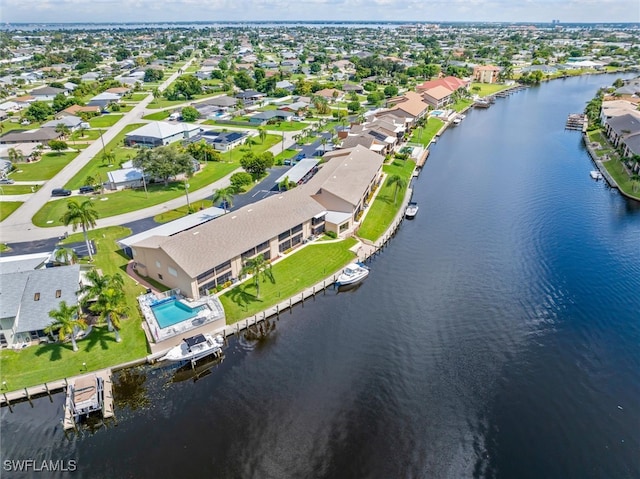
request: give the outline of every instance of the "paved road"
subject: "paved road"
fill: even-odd
[[[49,228],[36,227],[30,220],[46,201],[51,199],[51,189],[62,187],[89,161],[101,151],[102,142],[96,141],[81,153],[55,177],[40,188],[38,192],[30,195],[27,201],[3,222],[0,231],[0,241],[12,245],[15,250],[26,250],[45,248],[52,244],[64,235],[73,233],[71,228],[62,226]],[[187,194],[161,204],[124,214],[97,220],[97,228],[120,225],[127,225],[141,231],[154,225],[153,216],[187,204]],[[237,196],[234,209],[259,200],[272,193],[273,181],[286,170],[282,168],[274,168],[267,178],[254,188],[250,194]],[[107,144],[128,124],[135,122],[143,116],[152,97],[147,97],[102,136]],[[231,174],[242,170],[239,168],[225,177],[199,190],[189,192],[189,201],[194,202],[208,198],[212,195],[214,190],[229,186]],[[286,132],[268,131],[270,133],[282,136],[282,141],[268,149],[275,155],[296,144],[293,138],[299,131]],[[319,141],[305,147],[309,150],[307,156],[311,156],[313,150],[320,145]],[[161,89],[165,88],[179,75],[175,73],[163,83]],[[189,62],[184,68],[188,68]]]
[[[38,191],[30,196],[16,211],[3,221],[0,230],[0,242],[9,243],[38,240],[60,236],[68,228],[43,228],[37,227],[31,223],[31,219],[51,197],[51,191],[55,188],[62,188],[83,167],[93,158],[101,152],[103,142],[96,140],[63,169],[53,178],[40,187]],[[144,115],[146,107],[152,100],[153,96],[149,95],[135,106],[131,111],[126,113],[120,120],[103,134],[104,143],[107,144],[129,124],[134,123]],[[159,88],[163,90],[171,84],[178,76],[177,72],[169,77]],[[182,69],[186,70],[193,60],[189,60]]]

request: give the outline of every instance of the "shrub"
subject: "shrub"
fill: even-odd
[[[336,239],[337,237],[337,233],[333,231],[325,231],[325,234],[329,237],[333,239]]]

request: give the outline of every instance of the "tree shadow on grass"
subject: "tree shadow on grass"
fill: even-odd
[[[62,351],[67,350],[73,352],[72,346],[70,342],[66,343],[58,343],[46,344],[40,345],[34,355],[38,357],[48,354],[50,355],[49,358],[50,361],[57,361],[62,359]]]
[[[230,299],[240,307],[246,311],[251,303],[258,302],[262,302],[262,300],[257,297],[256,294],[249,292],[248,289],[255,289],[255,285],[251,284],[245,285],[239,285],[232,289],[230,293]]]
[[[89,337],[84,340],[84,346],[83,350],[87,352],[91,352],[95,347],[99,345],[102,350],[108,350],[110,342],[116,344],[115,338],[113,332],[109,332],[107,327],[100,327],[98,328],[94,327]]]

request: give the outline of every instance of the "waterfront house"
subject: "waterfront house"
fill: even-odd
[[[189,139],[194,137],[201,132],[199,125],[184,123],[173,123],[157,121],[149,123],[125,135],[124,144],[127,146],[134,146],[153,147],[167,145],[177,141]]]
[[[36,259],[29,269],[22,269],[18,264],[2,263],[0,303],[0,347],[21,348],[47,339],[43,330],[53,322],[48,313],[58,308],[61,301],[65,301],[69,306],[78,304],[77,292],[80,286],[80,265],[73,265],[42,269],[32,269],[43,262],[44,258]]]
[[[267,260],[273,259],[304,243],[310,237],[326,231],[333,231],[342,236],[354,227],[372,191],[380,182],[384,158],[362,147],[356,147],[351,149],[337,150],[324,156],[325,161],[314,176],[301,186],[235,210],[212,221],[169,236],[152,236],[130,245],[139,273],[152,278],[171,288],[178,288],[184,295],[196,298],[209,289],[238,277],[246,260],[262,253]]]
[[[447,77],[440,78],[433,80],[426,81],[421,84],[416,86],[416,90],[419,94],[438,86],[441,86],[446,88],[453,92],[454,92],[460,89],[467,89],[469,85],[469,81],[465,80],[452,76],[445,76]]]
[[[611,144],[615,147],[620,149],[623,156],[632,156],[635,154],[640,154],[640,118],[636,115],[627,113],[620,116],[608,118],[604,126],[606,134]]]
[[[422,91],[422,96],[424,100],[428,105],[434,109],[441,109],[445,107],[449,104],[453,102],[453,97],[452,99],[453,92],[446,87],[442,86],[437,86],[432,88]]]
[[[391,98],[387,102],[388,110],[386,111],[396,116],[404,119],[404,123],[408,126],[415,124],[418,120],[426,115],[429,109],[429,105],[425,102],[419,93],[408,91],[403,96]]]
[[[498,80],[498,75],[502,68],[496,66],[490,65],[479,65],[474,67],[473,72],[473,77],[475,81],[482,83],[496,83]]]

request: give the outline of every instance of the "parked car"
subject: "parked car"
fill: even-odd
[[[71,190],[60,188],[56,188],[58,189],[53,189],[51,193],[52,196],[70,196],[72,192],[71,191]]]
[[[95,192],[95,188],[92,186],[87,185],[79,188],[79,193],[82,194],[91,193]]]
[[[5,185],[9,184],[13,184],[14,182],[14,180],[13,179],[5,178],[1,178],[0,180],[0,184],[5,184]]]

